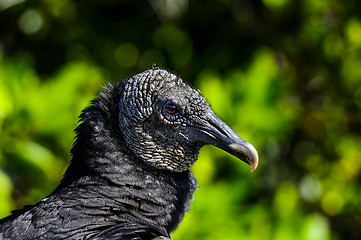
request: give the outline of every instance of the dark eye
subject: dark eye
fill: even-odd
[[[170,103],[166,105],[165,108],[166,112],[171,115],[172,115],[178,112],[178,110],[176,106],[174,104]]]

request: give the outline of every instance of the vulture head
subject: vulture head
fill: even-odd
[[[119,126],[128,147],[134,156],[148,165],[157,169],[175,172],[182,172],[190,168],[197,160],[200,148],[206,144],[210,144],[220,148],[237,157],[251,166],[252,171],[258,166],[258,155],[254,147],[240,137],[228,126],[215,115],[207,102],[200,93],[184,83],[182,79],[173,74],[161,69],[151,69],[126,80],[123,87],[118,106],[119,110]]]

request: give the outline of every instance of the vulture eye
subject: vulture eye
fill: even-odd
[[[165,106],[165,111],[170,115],[174,115],[172,114],[178,113],[178,109],[177,108],[174,104],[170,103]]]

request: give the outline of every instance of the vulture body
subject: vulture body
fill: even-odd
[[[258,161],[257,153],[253,146],[241,138],[214,114],[206,100],[195,90],[183,82],[180,77],[161,69],[151,69],[113,85],[109,85],[92,101],[92,105],[84,109],[80,117],[82,122],[76,129],[77,137],[71,152],[72,159],[61,183],[50,195],[36,204],[17,211],[0,221],[0,239],[170,239],[170,232],[176,229],[189,207],[190,200],[197,188],[197,183],[190,169],[197,159],[200,148],[209,143],[226,151],[251,165],[253,170],[257,167]]]

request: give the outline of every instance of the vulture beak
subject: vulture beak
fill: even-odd
[[[206,121],[202,125],[197,127],[197,139],[206,144],[210,144],[215,146],[231,154],[240,159],[251,166],[251,170],[252,172],[257,168],[259,160],[257,152],[253,145],[248,142],[244,140],[239,136],[225,123],[221,120],[211,111],[207,114]]]

